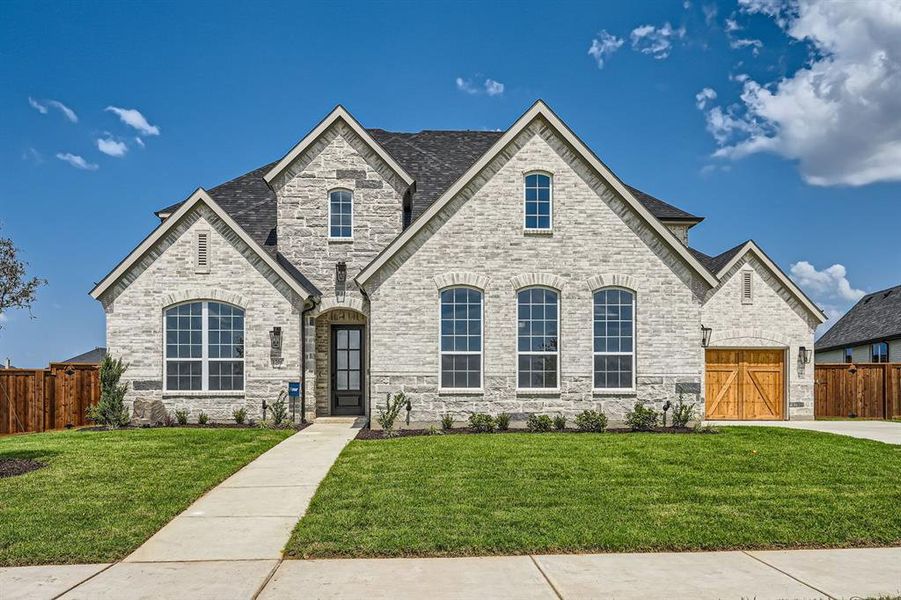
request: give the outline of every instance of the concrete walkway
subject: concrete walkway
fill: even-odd
[[[843,599],[901,595],[901,548],[870,549],[634,554],[557,555],[494,557],[354,560],[251,560],[138,563],[134,562],[105,565],[0,569],[0,596],[4,600],[95,599],[146,599],[275,600],[293,598],[337,598],[461,600],[590,598],[623,600],[818,599]]]
[[[870,420],[848,421],[708,421],[707,423],[716,426],[766,426],[808,430],[831,433],[863,439],[868,439],[901,446],[901,422]]]

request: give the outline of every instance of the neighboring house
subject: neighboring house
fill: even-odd
[[[97,347],[92,350],[86,352],[60,362],[65,363],[92,364],[99,364],[106,355],[106,348],[101,347]]]
[[[712,257],[688,247],[690,229],[703,220],[621,182],[543,102],[537,102],[506,131],[429,131],[398,133],[364,128],[344,109],[338,106],[283,158],[158,212],[162,224],[90,292],[105,306],[109,352],[129,363],[130,399],[162,399],[170,409],[185,407],[224,421],[238,405],[257,415],[264,400],[272,402],[291,380],[300,380],[309,416],[376,414],[388,394],[404,390],[412,400],[411,422],[432,423],[448,412],[461,422],[474,412],[511,413],[517,421],[534,412],[571,415],[595,407],[619,421],[638,399],[660,405],[669,400],[707,401],[707,414],[715,418],[813,418],[813,368],[802,359],[825,316],[752,241]]]
[[[838,363],[901,362],[901,285],[866,295],[840,319],[817,341],[815,347],[816,363]]]

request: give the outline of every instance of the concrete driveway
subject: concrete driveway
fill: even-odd
[[[766,426],[808,430],[824,432],[864,439],[873,440],[896,445],[901,445],[901,422],[866,420],[852,421],[707,421],[707,423],[716,426]]]

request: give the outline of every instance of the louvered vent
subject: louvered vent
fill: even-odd
[[[741,299],[743,304],[751,304],[753,301],[752,278],[752,272],[748,271],[742,272]]]
[[[210,249],[209,245],[210,239],[210,235],[209,231],[198,231],[196,237],[195,273],[210,273]]]

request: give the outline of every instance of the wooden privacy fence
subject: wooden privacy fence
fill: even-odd
[[[85,413],[87,408],[98,401],[100,396],[99,371],[98,365],[84,364],[51,363],[48,369],[29,370],[25,369],[0,369],[0,434],[35,432],[78,426],[87,424]]]
[[[901,416],[901,363],[845,363],[841,364],[815,364],[815,417],[846,417],[853,416],[861,418],[888,419]]]

